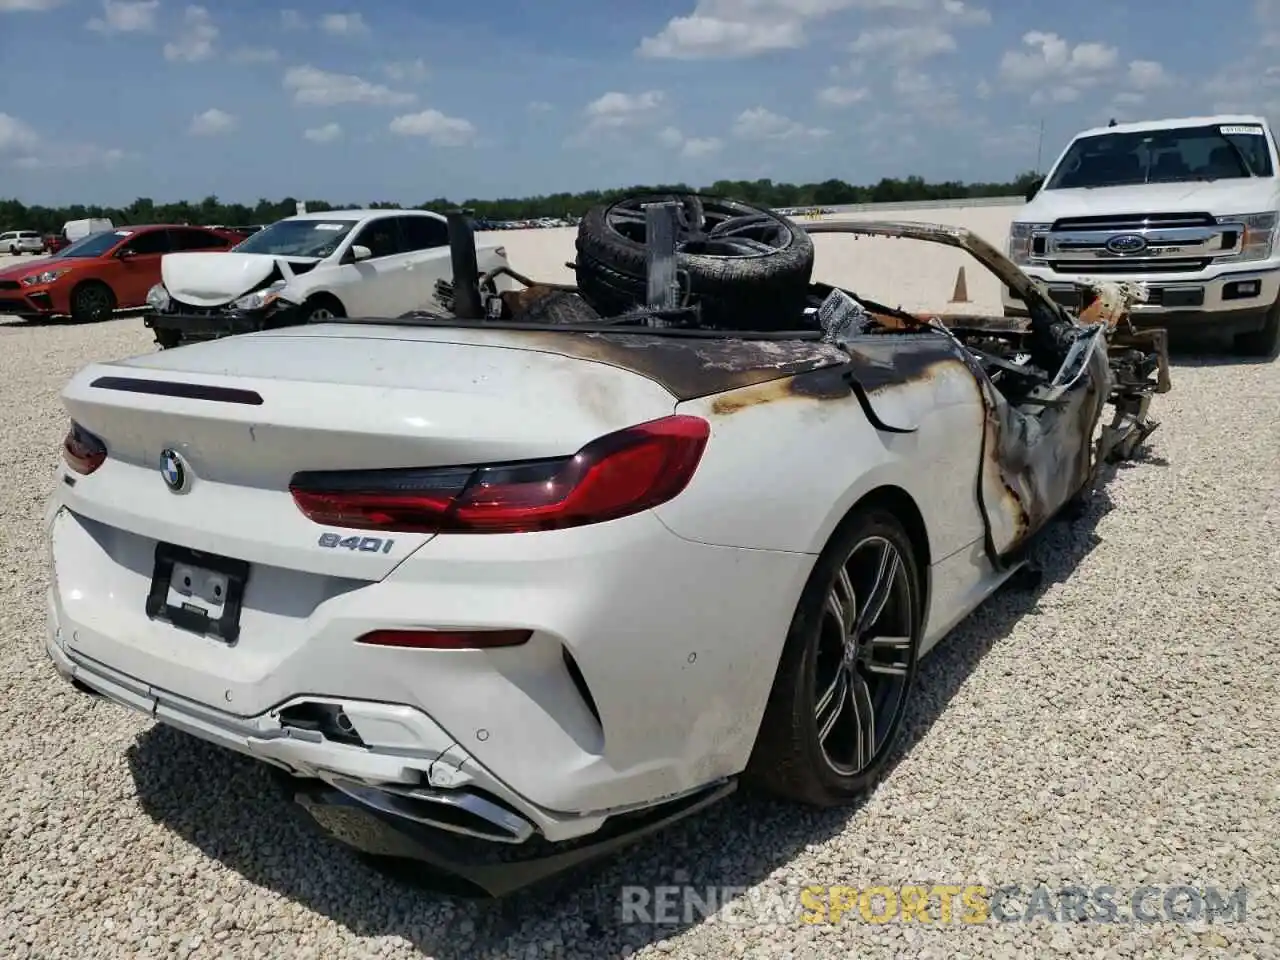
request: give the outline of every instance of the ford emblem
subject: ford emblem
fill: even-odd
[[[182,460],[175,450],[167,448],[161,452],[160,465],[160,471],[163,479],[170,490],[176,493],[183,491],[187,484],[187,472]]]
[[[1143,236],[1136,234],[1125,234],[1112,237],[1106,243],[1106,249],[1113,254],[1122,255],[1134,254],[1146,250],[1148,243]]]

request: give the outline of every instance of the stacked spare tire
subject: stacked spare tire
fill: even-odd
[[[676,231],[677,276],[681,290],[681,306],[697,310],[699,326],[712,329],[769,331],[795,328],[803,316],[814,265],[814,244],[808,233],[786,217],[772,211],[730,199],[692,194],[656,194],[629,197],[591,209],[578,225],[575,268],[579,294],[603,317],[633,313],[647,304],[648,257],[645,205],[669,201],[680,205]]]

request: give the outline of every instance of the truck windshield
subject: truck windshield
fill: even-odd
[[[1135,132],[1106,133],[1077,139],[1070,146],[1044,189],[1064,189],[1130,185],[1154,182],[1176,182],[1274,176],[1267,136],[1261,126],[1249,124],[1235,125],[1215,125]]]
[[[311,258],[323,258],[332,254],[355,225],[357,221],[345,220],[292,219],[279,221],[253,234],[234,248],[235,252]]]

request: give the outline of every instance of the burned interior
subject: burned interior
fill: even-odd
[[[919,223],[833,220],[800,226],[770,211],[719,198],[671,195],[632,198],[590,212],[578,232],[577,285],[544,283],[504,268],[524,289],[497,292],[494,274],[478,275],[469,223],[460,213],[450,217],[454,281],[437,284],[438,311],[416,312],[396,321],[432,325],[474,324],[530,337],[554,337],[557,350],[635,370],[660,382],[682,400],[780,380],[793,392],[815,391],[855,396],[872,424],[885,433],[911,433],[915,426],[891,419],[888,395],[925,379],[941,364],[961,364],[969,370],[987,412],[976,484],[987,530],[987,553],[998,569],[1014,564],[1031,535],[1090,484],[1105,461],[1130,457],[1159,424],[1148,417],[1151,397],[1170,388],[1164,331],[1135,331],[1128,310],[1145,295],[1143,289],[1111,282],[1082,289],[1084,307],[1077,316],[1049,298],[1003,254],[967,229]],[[916,314],[813,279],[813,235],[844,234],[948,245],[969,254],[1028,305],[1028,317]],[[1107,404],[1113,407],[1112,419],[1096,430]]]

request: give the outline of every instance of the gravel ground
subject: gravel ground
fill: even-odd
[[[7,958],[188,957],[620,957],[1050,957],[1280,957],[1275,899],[1280,890],[1280,652],[1280,480],[1280,373],[1276,365],[1181,359],[1148,461],[1117,472],[1082,520],[1052,529],[1037,550],[1045,581],[1034,592],[1002,592],[962,625],[924,667],[908,747],[886,782],[858,810],[817,814],[737,797],[598,871],[504,904],[452,901],[380,878],[344,851],[301,833],[260,768],[79,694],[56,677],[43,654],[45,569],[40,516],[65,423],[57,393],[72,372],[87,361],[149,350],[140,320],[38,327],[0,320],[5,402],[0,459],[0,674],[3,678],[0,749],[0,955]],[[1236,924],[938,923],[807,925],[783,916],[787,898],[807,884],[907,884],[1114,885],[1121,900],[1141,884],[1248,885],[1248,917]],[[754,888],[739,902],[738,921],[620,924],[621,886],[678,883]]]

